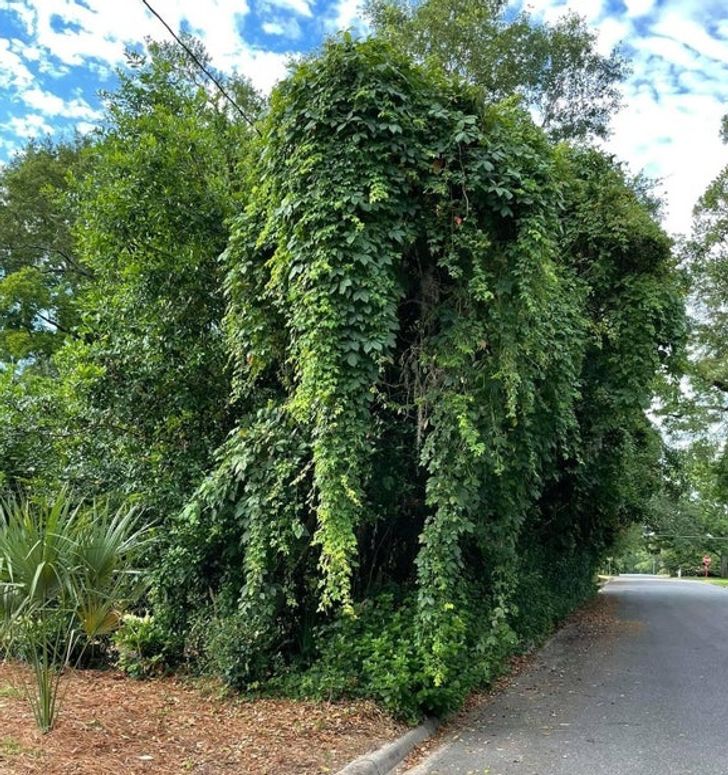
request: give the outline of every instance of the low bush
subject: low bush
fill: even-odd
[[[507,658],[514,650],[517,640],[506,620],[505,611],[486,599],[473,600],[467,616],[469,623],[463,649],[449,657],[450,680],[434,687],[427,675],[413,615],[418,601],[412,592],[384,591],[356,606],[353,614],[343,614],[313,632],[315,655],[306,665],[299,661],[281,669],[260,687],[267,692],[330,700],[343,697],[371,698],[399,718],[413,722],[421,719],[423,713],[442,715],[457,709],[472,689],[487,685],[501,672]]]
[[[134,678],[147,678],[162,673],[165,668],[164,656],[165,640],[164,634],[156,624],[154,618],[148,613],[142,616],[128,613],[122,616],[120,625],[112,636],[112,646],[116,656],[116,666],[128,675]]]

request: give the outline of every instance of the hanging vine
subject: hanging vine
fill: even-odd
[[[399,596],[386,595],[391,627],[406,627],[406,689],[388,701],[433,710],[453,707],[473,684],[491,677],[494,665],[524,632],[533,578],[540,578],[551,611],[541,630],[588,589],[594,564],[629,502],[621,493],[591,523],[585,516],[595,492],[610,489],[635,458],[625,445],[603,457],[611,429],[642,445],[644,414],[656,371],[667,368],[680,331],[680,302],[666,240],[615,165],[596,152],[553,146],[517,104],[506,102],[483,111],[465,84],[413,64],[378,41],[358,43],[345,36],[299,67],[276,90],[249,160],[249,197],[226,252],[228,309],[225,326],[236,373],[236,400],[247,418],[220,453],[220,464],[181,518],[160,587],[184,586],[172,609],[190,608],[190,593],[203,582],[253,627],[235,630],[236,644],[248,643],[240,684],[260,679],[259,653],[326,662],[326,627],[350,627],[370,615],[378,594],[395,584]],[[568,595],[548,571],[567,562],[579,571]],[[358,664],[368,676],[383,633]],[[631,341],[622,325],[640,318],[641,333]],[[228,546],[212,571],[204,558]],[[595,183],[600,174],[608,183],[608,195]],[[604,400],[622,390],[623,402]],[[547,526],[559,523],[558,541]]]

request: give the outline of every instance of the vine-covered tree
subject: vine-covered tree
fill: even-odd
[[[237,686],[279,686],[288,691],[365,694],[408,716],[454,708],[472,687],[487,682],[516,644],[536,640],[591,590],[594,569],[623,528],[654,513],[656,492],[667,494],[662,444],[646,417],[656,378],[673,374],[684,334],[681,288],[668,240],[641,188],[614,160],[589,147],[554,143],[554,137],[581,138],[604,129],[619,60],[593,59],[593,40],[575,19],[541,28],[525,16],[506,22],[501,4],[458,4],[431,0],[416,7],[383,6],[371,13],[401,21],[371,41],[332,40],[277,88],[253,129],[211,89],[184,51],[162,44],[133,55],[116,91],[106,96],[106,121],[94,138],[62,161],[59,146],[33,147],[7,171],[3,234],[21,234],[20,195],[36,186],[40,217],[26,231],[42,249],[5,248],[2,282],[28,266],[42,280],[18,303],[18,283],[1,324],[7,367],[0,375],[0,486],[51,490],[62,481],[86,493],[111,492],[143,503],[164,525],[164,554],[153,567],[155,616],[170,655],[195,657]],[[238,102],[259,115],[259,101],[244,82],[230,82]],[[469,23],[437,38],[435,21],[456,11]],[[536,108],[547,130],[536,126],[526,107]],[[61,327],[38,321],[53,313]],[[38,184],[47,165],[50,188]]]
[[[479,90],[436,67],[419,66],[378,39],[358,44],[345,37],[302,65],[275,90],[251,158],[245,210],[235,220],[226,254],[228,307],[225,322],[241,418],[219,455],[219,463],[176,522],[161,574],[157,603],[168,628],[207,653],[233,684],[248,685],[297,665],[301,690],[309,680],[336,690],[372,694],[402,712],[441,711],[456,705],[471,687],[487,680],[517,640],[537,637],[590,590],[595,566],[620,530],[642,514],[658,473],[661,444],[646,417],[656,375],[672,370],[684,331],[681,293],[668,239],[619,165],[599,152],[555,145],[512,100],[483,107]]]

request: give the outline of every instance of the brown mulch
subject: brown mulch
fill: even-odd
[[[69,671],[64,678],[64,699],[56,728],[46,736],[38,733],[29,707],[20,690],[23,675],[17,666],[0,663],[0,774],[5,775],[135,775],[139,774],[170,775],[193,773],[200,775],[316,775],[335,772],[352,759],[406,731],[370,702],[333,703],[264,699],[246,701],[221,697],[178,678],[162,678],[141,683],[111,671]]]

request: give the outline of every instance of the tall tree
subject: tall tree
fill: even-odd
[[[728,411],[728,166],[725,166],[709,185],[695,207],[692,238],[688,244],[688,265],[693,281],[693,301],[695,334],[694,351],[694,373],[698,390],[702,391],[705,399],[702,404],[713,421],[722,423]],[[724,118],[722,134],[728,143],[728,115]]]
[[[230,427],[230,379],[221,328],[224,302],[219,256],[228,242],[227,220],[240,205],[239,163],[244,155],[251,128],[210,85],[186,51],[175,45],[151,43],[144,54],[129,54],[129,68],[119,73],[119,89],[105,96],[105,124],[89,160],[90,170],[75,187],[79,216],[74,233],[81,261],[94,273],[94,281],[79,300],[81,336],[61,353],[65,380],[73,386],[80,432],[69,459],[69,473],[87,488],[116,488],[143,498],[159,514],[176,509],[184,493],[199,477]],[[234,81],[228,85],[254,114],[259,100],[246,81]],[[185,42],[208,67],[210,60],[200,44],[190,39]]]
[[[520,95],[537,116],[540,123],[553,138],[579,139],[607,135],[610,117],[620,104],[619,84],[626,74],[625,60],[616,50],[606,57],[597,50],[595,33],[576,14],[568,14],[552,24],[538,23],[525,11],[513,16],[507,9],[507,0],[368,0],[367,13],[376,33],[421,61],[428,59],[438,61],[446,71],[462,75],[475,86],[485,102],[492,102],[514,94]]]

